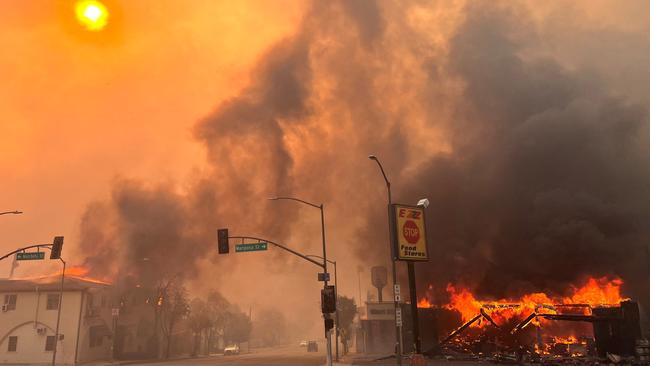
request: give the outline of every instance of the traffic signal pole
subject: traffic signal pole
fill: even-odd
[[[56,360],[57,351],[59,342],[59,331],[61,311],[65,275],[66,263],[61,257],[57,258],[62,262],[63,266],[62,271],[60,288],[59,293],[59,298],[57,318],[56,326],[55,331],[55,344],[53,352],[52,361],[52,366],[55,366]]]
[[[327,289],[328,283],[328,279],[329,275],[327,269],[326,241],[325,236],[324,208],[322,202],[319,207],[321,215],[322,241],[323,263],[323,267],[325,276],[324,281],[324,289]],[[330,315],[328,313],[324,313],[324,328],[327,341],[327,365],[332,366],[332,354],[331,333],[331,329],[327,329],[326,319],[328,319]],[[338,307],[337,304],[338,300],[335,296],[335,306]]]

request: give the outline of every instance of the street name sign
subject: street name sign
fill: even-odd
[[[45,252],[18,252],[20,253],[16,253],[16,260],[43,260],[45,257]]]
[[[235,248],[235,252],[245,252],[260,251],[264,251],[268,249],[268,243],[264,242],[258,242],[260,243],[242,244],[236,244]]]
[[[318,273],[318,281],[322,282],[326,281],[330,281],[330,274],[329,272],[327,273]]]

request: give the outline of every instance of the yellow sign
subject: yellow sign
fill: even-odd
[[[394,243],[397,260],[418,261],[428,261],[428,257],[424,213],[424,208],[400,205],[393,205],[392,210],[394,230]]]

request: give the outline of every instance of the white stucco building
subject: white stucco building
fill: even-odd
[[[0,280],[0,302],[2,306],[0,313],[0,364],[12,363],[47,364],[51,363],[55,342],[55,330],[58,310],[60,281],[59,276],[25,280]],[[57,364],[75,365],[95,360],[110,359],[112,322],[111,317],[110,288],[108,284],[86,280],[74,277],[66,277],[62,299],[59,338],[57,353]]]

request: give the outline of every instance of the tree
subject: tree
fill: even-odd
[[[344,296],[338,296],[338,301],[337,305],[338,309],[338,315],[340,324],[338,324],[340,334],[344,349],[344,354],[348,354],[348,344],[352,332],[351,327],[354,319],[357,313],[357,306],[353,298],[349,298]]]
[[[253,325],[253,330],[254,338],[263,346],[271,346],[281,344],[287,342],[288,332],[287,321],[282,313],[275,309],[264,309],[255,318]]]
[[[207,304],[210,321],[210,327],[207,331],[207,335],[206,339],[207,345],[206,349],[209,352],[214,350],[214,342],[218,336],[223,336],[225,325],[229,310],[232,306],[218,291],[213,290],[208,294],[206,304]]]
[[[190,327],[193,332],[193,346],[192,355],[197,355],[200,350],[200,341],[205,331],[211,328],[213,323],[211,317],[210,309],[205,301],[199,298],[194,298],[190,304],[190,312],[189,319]]]
[[[181,318],[188,315],[190,309],[187,298],[187,291],[183,284],[178,280],[172,279],[164,286],[159,287],[157,306],[160,321],[159,324],[166,341],[166,345],[164,358],[169,359],[173,331],[176,324]]]
[[[224,330],[224,340],[228,343],[236,343],[238,344],[249,340],[252,329],[252,324],[248,316],[244,313],[240,311],[233,312],[230,312],[226,320]]]

